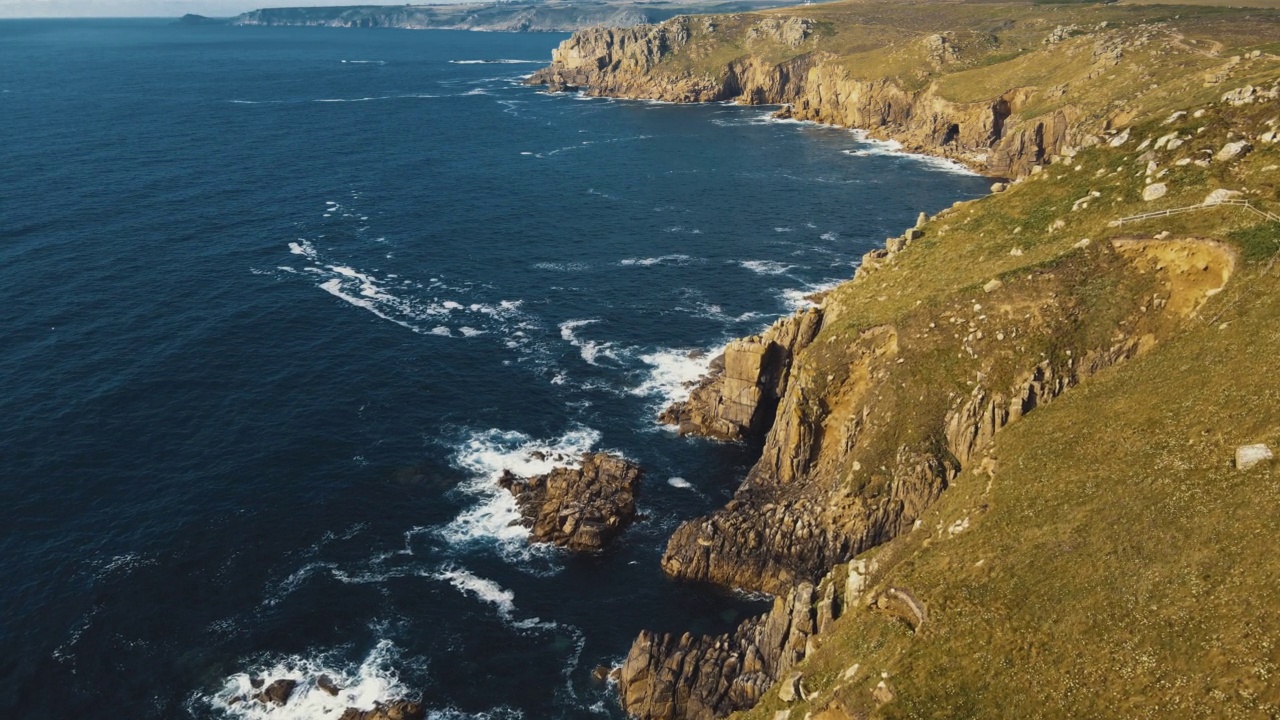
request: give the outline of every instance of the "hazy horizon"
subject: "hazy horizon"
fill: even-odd
[[[401,5],[393,2],[361,2],[357,0],[299,0],[295,2],[255,2],[251,0],[0,0],[0,19],[51,18],[114,18],[137,17],[176,18],[188,13],[214,17],[229,17],[253,10],[268,7],[303,7],[357,5]],[[460,0],[433,0],[432,4],[454,4]]]

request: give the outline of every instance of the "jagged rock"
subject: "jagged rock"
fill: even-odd
[[[983,291],[986,293],[991,293],[1003,287],[1003,282],[998,279],[993,279],[983,285]]]
[[[796,48],[803,44],[812,34],[815,25],[814,21],[806,18],[789,17],[785,18],[768,18],[757,23],[748,30],[746,36],[748,42],[763,40],[769,40],[783,43],[791,47]]]
[[[1130,137],[1130,129],[1126,128],[1125,130],[1112,138],[1108,143],[1111,148],[1119,147],[1127,142]]]
[[[779,699],[786,703],[791,703],[804,698],[804,694],[802,686],[803,674],[800,672],[792,672],[780,683],[778,693]]]
[[[411,701],[400,700],[387,703],[377,703],[373,709],[363,711],[353,708],[347,708],[337,720],[422,720],[425,716],[425,711],[421,704]]]
[[[990,189],[992,193],[1001,193],[1007,190],[1008,186],[1005,182],[996,182],[991,185]]]
[[[297,680],[289,679],[280,679],[273,682],[254,698],[264,704],[270,704],[278,706],[282,706],[286,704],[298,684]]]
[[[633,644],[619,673],[619,695],[624,710],[631,716],[648,720],[675,720],[723,717],[732,712],[753,707],[776,680],[784,676],[805,657],[810,639],[817,631],[816,591],[812,584],[804,583],[776,599],[769,613],[746,620],[734,633],[720,636],[703,636],[660,634],[643,631]],[[836,611],[845,607],[838,588],[834,588]],[[800,699],[799,673],[796,673],[795,699]]]
[[[1073,36],[1084,32],[1075,24],[1064,26],[1056,26],[1044,40],[1044,44],[1056,44],[1068,39]]]
[[[1237,159],[1252,151],[1253,147],[1248,141],[1244,140],[1226,143],[1214,156],[1217,161],[1229,161]]]
[[[327,674],[321,674],[316,681],[316,687],[332,696],[338,696],[340,689]]]
[[[1238,470],[1247,470],[1259,464],[1272,461],[1274,456],[1270,448],[1264,444],[1255,444],[1238,447],[1235,453],[1235,465]]]
[[[523,517],[523,524],[531,529],[531,539],[538,542],[549,542],[579,551],[600,549],[629,524],[635,516],[635,491],[642,469],[623,459],[603,453],[584,455],[580,468],[558,468],[547,474],[522,481],[508,471],[500,480],[500,484],[515,496]]]
[[[763,335],[729,343],[721,359],[713,364],[713,370],[691,393],[688,401],[674,404],[660,416],[660,422],[676,425],[681,434],[693,434],[728,440],[759,440],[767,431],[780,397],[785,393],[793,358],[812,341],[821,325],[821,312],[814,307],[774,323]]]
[[[1167,184],[1163,183],[1153,183],[1145,187],[1142,194],[1143,201],[1154,201],[1166,195],[1168,190]]]
[[[951,38],[946,34],[934,34],[926,37],[924,42],[926,55],[930,61],[936,64],[946,64],[956,61],[959,56],[958,50],[952,42]]]

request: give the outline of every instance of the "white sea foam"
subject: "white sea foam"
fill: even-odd
[[[593,366],[599,366],[599,359],[604,358],[617,362],[619,358],[613,344],[608,342],[598,342],[591,340],[584,340],[577,335],[576,330],[582,327],[600,322],[598,319],[585,319],[564,321],[559,326],[561,338],[579,349],[580,354],[584,361]]]
[[[343,59],[340,63],[347,64],[362,64],[385,65],[388,63],[382,60],[349,60]]]
[[[651,353],[641,355],[640,359],[651,368],[645,380],[630,392],[635,395],[660,398],[662,410],[673,403],[687,400],[692,388],[702,376],[708,372],[713,353],[683,349],[661,349]]]
[[[484,331],[467,326],[463,326],[458,329],[464,337],[474,337],[487,333]]]
[[[692,485],[685,479],[678,477],[670,477],[667,482],[670,486],[683,489],[691,489]]]
[[[476,88],[462,94],[467,96],[484,95],[488,95],[492,93],[482,88]]]
[[[788,265],[775,261],[761,260],[738,261],[739,266],[761,275],[778,275],[783,274],[794,268],[794,265]]]
[[[803,288],[784,290],[781,294],[781,298],[790,311],[794,311],[817,305],[808,298],[812,295],[830,290],[846,281],[844,280],[831,279],[820,283],[811,284]]]
[[[698,316],[716,320],[728,324],[735,324],[749,321],[761,317],[761,313],[753,311],[748,311],[735,316],[725,312],[721,305],[712,303],[698,302],[695,312]]]
[[[788,233],[793,232],[793,228],[789,227],[775,227],[774,230],[779,233]]]
[[[509,59],[496,59],[494,60],[449,60],[450,64],[470,65],[471,64],[545,64],[545,61],[539,60]]]
[[[839,237],[838,233],[831,231],[833,232],[827,232],[820,235],[821,239],[828,242],[833,242],[838,241]]]
[[[380,641],[359,664],[344,662],[335,650],[309,655],[268,656],[253,663],[250,670],[227,677],[221,689],[206,695],[196,694],[189,705],[207,708],[225,717],[240,720],[309,720],[338,716],[348,708],[371,710],[378,704],[403,699],[411,695],[409,690],[401,681],[395,666],[403,664],[398,648],[389,639]],[[261,690],[254,687],[255,678],[265,687],[278,680],[293,680],[298,683],[286,704],[282,706],[268,705],[251,698]],[[335,697],[317,686],[321,675],[326,675],[340,690]]]
[[[844,154],[866,156],[893,156],[911,160],[923,166],[927,169],[932,170],[970,176],[979,175],[959,162],[936,156],[905,152],[901,143],[893,140],[879,140],[870,138],[866,131],[856,129],[851,131],[857,141],[865,146],[851,151],[844,151]]]
[[[325,98],[315,99],[311,102],[322,103],[335,103],[358,102],[365,102],[389,99],[393,96],[368,96],[370,97],[352,98]]]
[[[695,258],[682,254],[671,254],[657,257],[641,258],[629,258],[619,261],[619,265],[624,266],[632,266],[649,267],[662,264],[685,265],[695,262]]]
[[[434,576],[438,579],[446,581],[459,590],[495,607],[499,614],[509,619],[515,610],[514,597],[514,592],[503,588],[495,582],[477,576],[464,569],[453,567],[448,567]]]
[[[589,269],[590,265],[585,263],[578,262],[566,263],[544,262],[534,263],[532,267],[541,270],[547,270],[561,272],[577,272]]]
[[[466,545],[477,542],[496,543],[503,554],[510,558],[524,558],[539,550],[527,543],[528,530],[519,524],[521,516],[513,496],[497,484],[504,472],[509,471],[520,477],[530,477],[547,473],[556,467],[573,467],[600,440],[600,433],[594,429],[578,427],[553,440],[537,440],[519,432],[494,429],[472,432],[455,452],[452,462],[471,476],[459,489],[479,501],[438,531],[440,536],[452,545]]]

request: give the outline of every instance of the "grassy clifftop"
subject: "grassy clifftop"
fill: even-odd
[[[1280,451],[1280,222],[1280,14],[1270,10],[1155,6],[846,2],[753,14],[680,19],[632,31],[587,31],[566,42],[541,80],[605,95],[787,104],[790,116],[846,125],[1015,178],[988,197],[955,205],[867,256],[856,278],[824,296],[820,331],[795,354],[762,457],[731,504],[676,531],[663,562],[670,574],[780,592],[773,614],[722,639],[641,636],[620,673],[624,705],[643,718],[705,717],[747,707],[748,718],[832,720],[871,717],[1273,717],[1280,713],[1280,561],[1269,545],[1280,529],[1280,472],[1273,461],[1243,471],[1232,464],[1236,447],[1260,442]]]

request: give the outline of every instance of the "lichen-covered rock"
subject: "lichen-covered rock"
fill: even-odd
[[[602,453],[585,455],[579,468],[557,468],[548,474],[523,480],[508,472],[500,479],[500,484],[514,495],[523,517],[523,524],[530,528],[532,541],[553,543],[577,551],[597,550],[603,547],[634,519],[636,486],[643,472],[640,467],[624,459]]]

